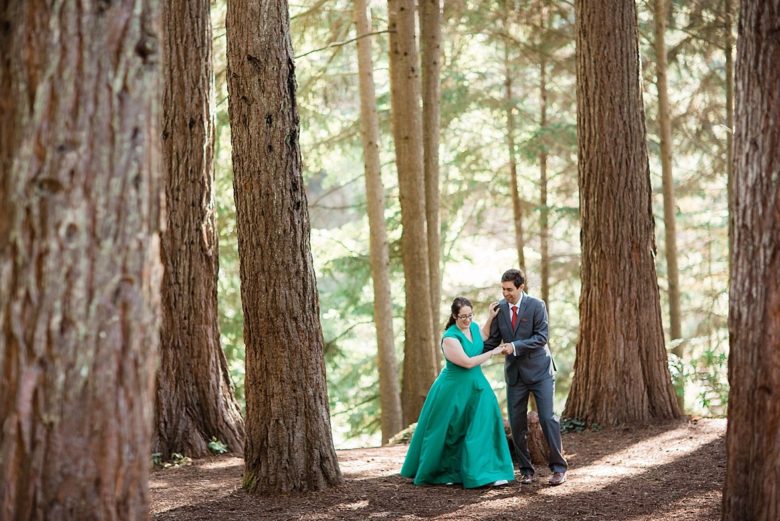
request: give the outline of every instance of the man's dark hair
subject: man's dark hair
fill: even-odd
[[[519,269],[510,269],[503,273],[501,278],[501,282],[513,282],[516,288],[525,283],[525,275],[523,271]]]

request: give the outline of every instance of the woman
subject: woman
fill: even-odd
[[[489,333],[491,322],[498,312],[496,304],[490,304],[488,320],[481,330],[472,320],[473,312],[471,303],[467,298],[459,297],[452,302],[451,314],[443,336],[442,347],[447,363],[431,387],[423,407],[400,474],[414,479],[414,484],[462,484],[466,489],[489,485],[503,485],[514,479],[514,472],[497,400],[480,366],[494,355],[502,354],[502,345],[483,354],[483,338]]]

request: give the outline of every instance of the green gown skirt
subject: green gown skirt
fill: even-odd
[[[498,480],[514,480],[514,470],[503,426],[503,422],[495,395],[479,366],[469,369],[463,368],[449,362],[431,387],[421,412],[400,475],[414,479],[414,485],[460,483],[466,488],[473,488],[489,485]],[[477,346],[472,344],[464,337],[461,341],[468,356],[476,355]],[[478,344],[481,353],[482,343],[477,327],[474,344]]]

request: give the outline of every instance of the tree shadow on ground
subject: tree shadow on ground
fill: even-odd
[[[588,429],[578,433],[573,431],[562,435],[564,454],[570,464],[576,460],[576,466],[583,467],[606,457],[611,454],[619,452],[657,436],[679,429],[684,429],[688,424],[687,420],[671,420],[655,423],[651,425],[627,425],[604,428],[595,431]],[[580,447],[586,447],[588,450],[581,450]]]
[[[396,519],[408,514],[420,518],[434,518],[454,513],[467,506],[476,505],[486,500],[499,500],[513,496],[517,492],[509,487],[487,488],[467,490],[457,486],[448,487],[444,486],[419,487],[398,476],[360,480],[346,480],[343,485],[321,492],[267,496],[253,496],[239,489],[219,499],[202,501],[157,514],[154,519],[161,521],[200,520],[286,520],[312,519],[325,520],[362,520],[375,518]]]
[[[201,520],[289,520],[442,519],[501,520],[518,519],[626,521],[705,521],[719,517],[721,492],[725,470],[724,432],[710,430],[703,440],[695,427],[686,428],[678,422],[644,429],[591,432],[565,436],[574,450],[569,481],[560,487],[548,487],[545,482],[546,469],[538,469],[538,479],[530,486],[513,483],[506,487],[465,490],[458,486],[416,486],[396,474],[406,448],[397,447],[339,452],[339,458],[348,469],[343,485],[322,492],[265,496],[250,495],[240,489],[242,462],[235,459],[216,469],[200,468],[190,469],[191,477],[181,484],[191,494],[188,502],[172,501],[168,509],[159,509],[154,519],[162,521]],[[178,482],[178,476],[162,474],[156,481],[166,480],[169,486]],[[675,455],[683,443],[682,437],[688,438],[688,447]]]
[[[725,438],[721,436],[668,463],[655,466],[631,476],[614,479],[604,486],[596,486],[588,490],[588,467],[578,469],[576,480],[584,485],[567,491],[573,480],[558,488],[535,488],[526,513],[541,516],[546,520],[594,519],[616,521],[673,519],[677,520],[698,519],[706,520],[719,519],[721,492],[725,475]]]

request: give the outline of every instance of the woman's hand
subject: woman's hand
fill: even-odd
[[[489,304],[489,309],[488,314],[491,319],[496,317],[499,312],[499,304],[497,301]]]
[[[504,348],[504,344],[502,344],[490,350],[491,357],[496,355],[503,354]]]

